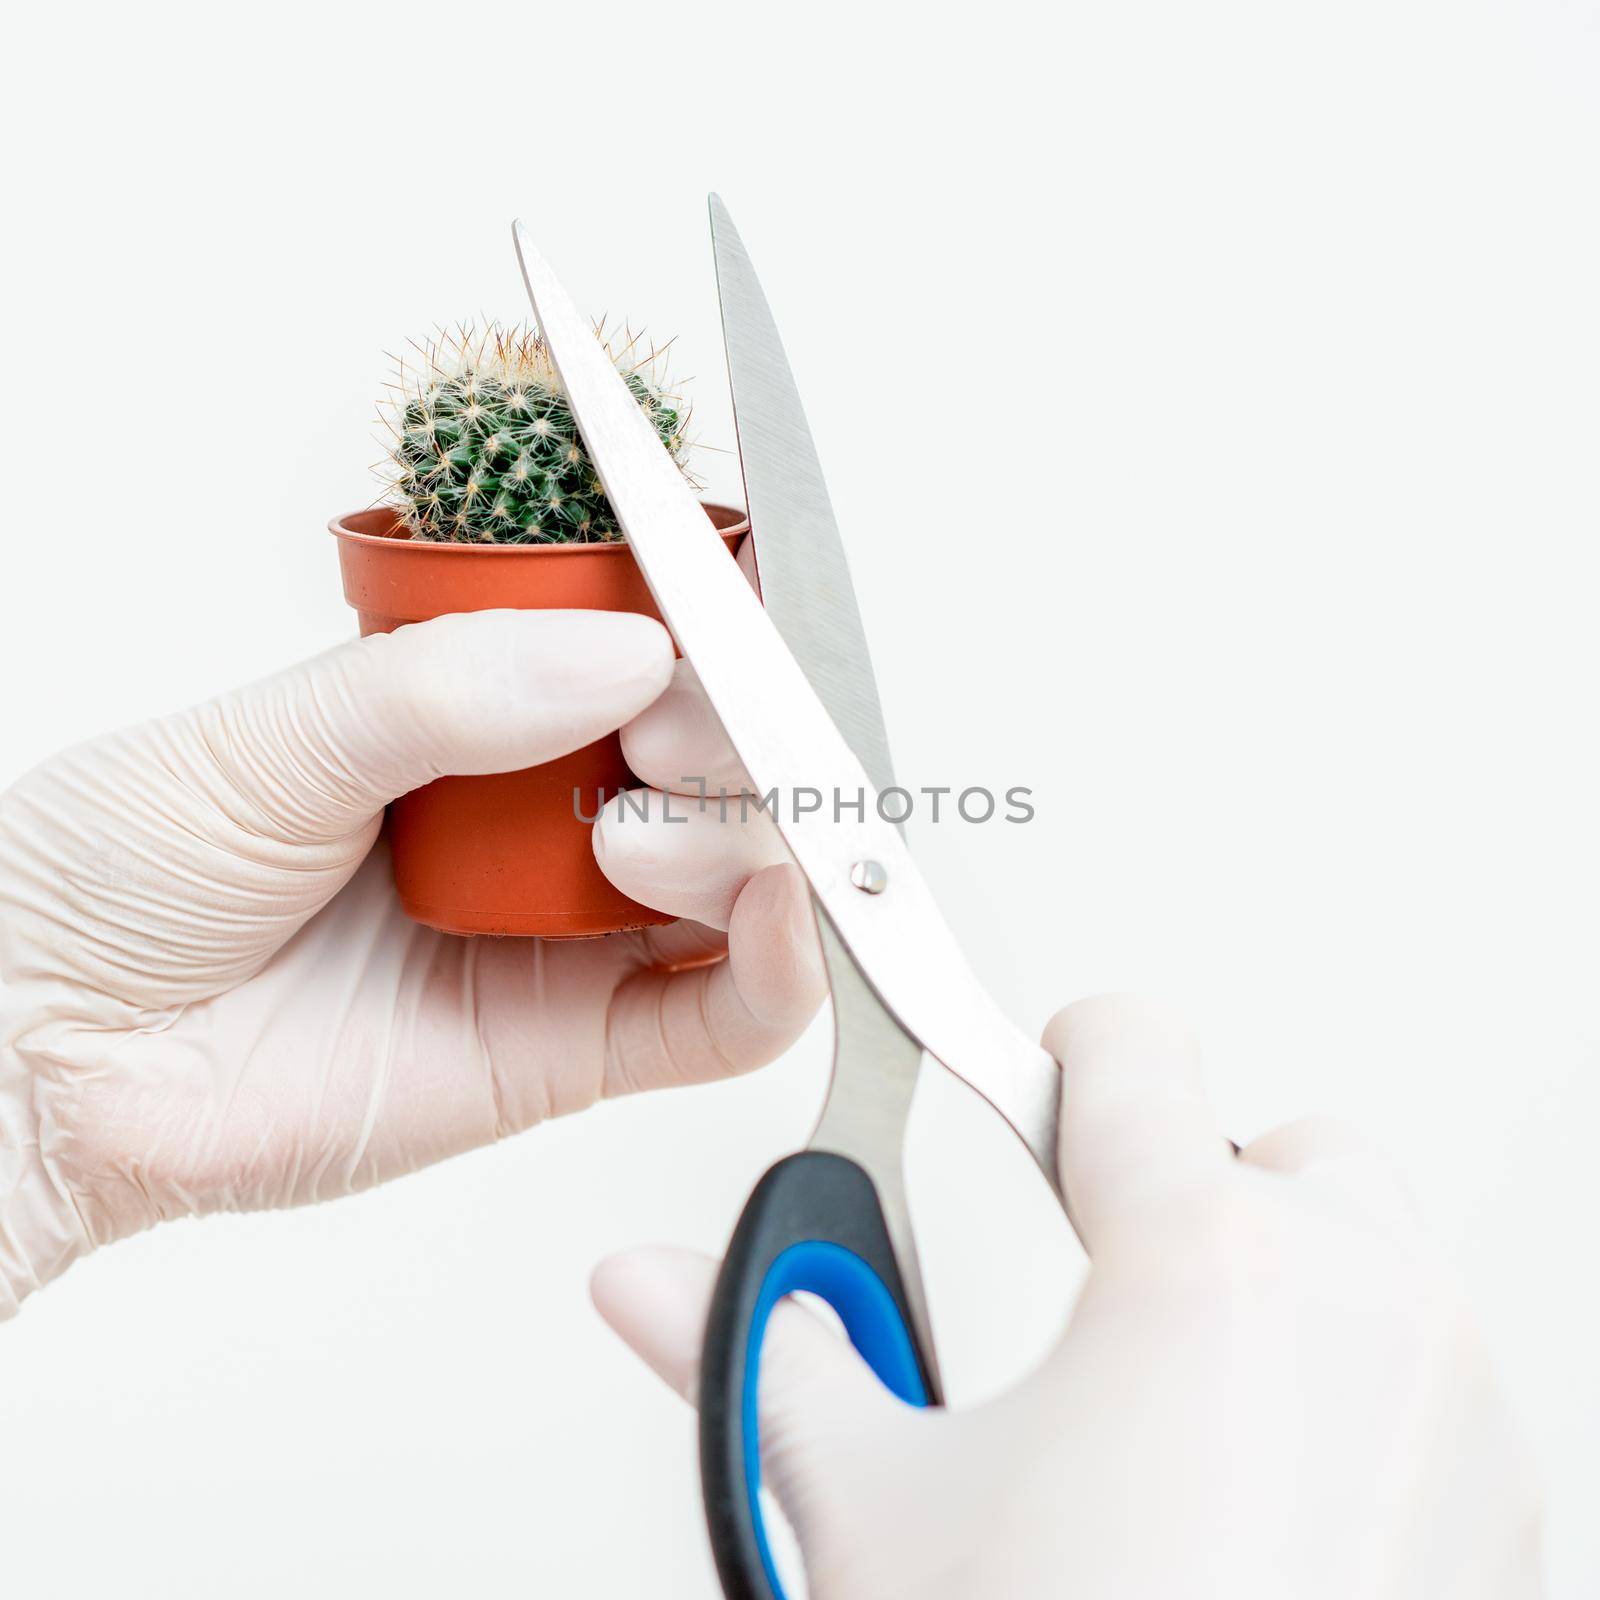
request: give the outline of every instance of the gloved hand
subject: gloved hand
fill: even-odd
[[[1234,1160],[1203,1099],[1194,1044],[1164,1012],[1124,997],[1074,1005],[1054,1019],[1044,1039],[1065,1070],[1060,1165],[1092,1268],[1067,1330],[1043,1367],[1001,1399],[966,1411],[918,1412],[892,1400],[844,1342],[794,1303],[779,1308],[767,1335],[759,1394],[763,1472],[795,1526],[816,1600],[1060,1596],[1081,1600],[1466,1600],[1515,1600],[1540,1593],[1537,1494],[1462,1294],[1429,1248],[1401,1183],[1366,1142],[1334,1124],[1302,1122],[1261,1137]],[[645,1249],[603,1263],[593,1287],[602,1314],[667,1382],[691,1399],[714,1263],[687,1252]]]
[[[825,991],[803,879],[783,859],[763,818],[715,828],[649,827],[631,815],[616,855],[634,896],[698,921],[578,943],[450,938],[411,923],[400,910],[378,835],[384,802],[441,774],[505,771],[557,757],[630,720],[674,681],[669,635],[650,619],[614,613],[498,612],[444,618],[354,643],[198,708],[64,752],[0,795],[0,1316],[91,1248],[179,1214],[291,1205],[346,1194],[615,1094],[744,1071],[773,1059],[799,1035]],[[641,752],[677,775],[713,771],[721,751],[699,749],[715,725],[690,683],[646,725]]]

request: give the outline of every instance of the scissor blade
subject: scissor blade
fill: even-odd
[[[712,194],[709,208],[728,367],[763,604],[824,706],[880,793],[894,783],[886,733],[865,635],[830,497],[778,330],[753,265],[722,199]],[[844,947],[824,929],[823,947],[834,999],[836,1040],[834,1073],[812,1144],[842,1152],[864,1164],[878,1184],[898,1250],[914,1274],[914,1254],[900,1249],[905,1228],[901,1159],[903,1135],[921,1065],[920,1047],[901,1038],[892,1022],[871,1017],[877,1001],[855,973]],[[908,1295],[920,1310],[920,1286],[907,1282]]]
[[[606,353],[519,223],[515,239],[534,311],[598,475],[664,619],[697,669],[703,687],[759,794],[774,796],[774,820],[830,920],[873,989],[903,1030],[984,1097],[1010,1122],[1058,1193],[1055,1159],[1060,1083],[1055,1062],[1011,1024],[972,974],[894,825],[882,819],[863,765],[841,735]]]
[[[843,547],[811,433],[776,324],[748,253],[723,201],[715,193],[709,197],[710,220],[735,421],[763,602],[821,701],[880,792],[894,784],[890,754],[870,656]]]

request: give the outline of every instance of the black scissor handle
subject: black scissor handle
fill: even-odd
[[[757,1399],[761,1350],[770,1313],[785,1295],[799,1291],[817,1294],[837,1312],[852,1343],[886,1387],[900,1399],[917,1407],[940,1403],[931,1365],[922,1351],[875,1187],[865,1169],[841,1155],[808,1149],[777,1162],[757,1184],[737,1225],[713,1292],[703,1350],[699,1399],[702,1486],[713,1553],[724,1591],[731,1600],[784,1600],[757,1498],[760,1476]]]

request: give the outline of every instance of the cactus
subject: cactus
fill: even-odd
[[[465,324],[417,348],[421,361],[400,361],[381,417],[390,434],[386,472],[394,498],[413,537],[438,541],[513,544],[619,541],[623,536],[580,438],[548,349],[533,329],[490,322],[481,330]],[[598,324],[595,331],[668,450],[685,472],[687,410],[664,386],[662,351],[651,347],[642,357],[640,337],[627,332],[610,337]]]

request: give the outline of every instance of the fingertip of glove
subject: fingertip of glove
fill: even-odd
[[[504,619],[513,648],[527,651],[535,668],[557,657],[578,666],[589,684],[609,684],[620,690],[636,690],[640,708],[654,701],[671,682],[675,654],[670,634],[658,620],[637,613],[596,611],[496,612]]]
[[[1064,1065],[1090,1055],[1094,1059],[1152,1052],[1191,1058],[1198,1055],[1198,1044],[1185,1018],[1176,1008],[1163,1001],[1136,994],[1119,992],[1096,995],[1078,1000],[1055,1014],[1044,1029],[1042,1043]]]
[[[590,1295],[599,1315],[624,1342],[671,1387],[692,1400],[701,1337],[716,1264],[698,1252],[664,1245],[632,1248],[601,1260],[590,1277]]]
[[[597,1309],[615,1326],[611,1312],[621,1313],[645,1299],[657,1300],[663,1291],[697,1294],[708,1287],[713,1264],[702,1252],[670,1245],[638,1245],[606,1256],[594,1267],[590,1281],[591,1296]]]
[[[702,1318],[714,1268],[711,1260],[698,1252],[669,1245],[638,1246],[606,1257],[595,1266],[590,1281],[590,1296],[601,1317],[627,1342],[638,1348],[645,1328],[658,1328],[665,1322]]]
[[[590,1274],[589,1291],[591,1302],[604,1321],[615,1331],[622,1335],[620,1323],[625,1317],[625,1312],[631,1298],[629,1261],[633,1252],[622,1252],[604,1258],[597,1263]]]
[[[766,1024],[794,1032],[806,1027],[827,994],[827,981],[807,879],[793,863],[780,863],[756,872],[747,882],[734,905],[730,925],[730,950],[739,993],[753,1014]]]

